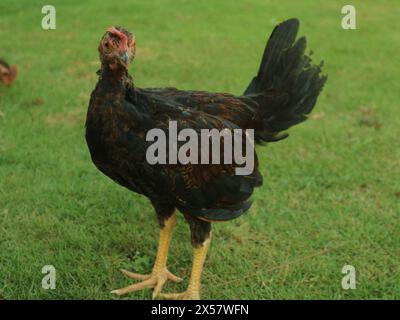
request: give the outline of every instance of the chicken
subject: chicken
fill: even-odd
[[[290,19],[278,25],[269,38],[258,73],[241,96],[224,93],[213,93],[202,91],[183,91],[173,88],[160,88],[144,89],[137,87],[128,72],[128,66],[135,56],[136,42],[132,34],[123,28],[111,27],[103,36],[99,45],[101,68],[98,72],[99,79],[90,99],[86,123],[86,139],[93,163],[104,174],[125,188],[147,197],[154,208],[160,228],[159,245],[154,266],[150,274],[142,275],[121,269],[126,276],[142,281],[111,292],[120,295],[146,288],[153,288],[153,299],[157,297],[171,299],[199,299],[201,274],[211,239],[211,223],[218,221],[226,221],[239,217],[251,207],[250,198],[255,187],[262,186],[262,177],[258,169],[258,161],[255,155],[253,171],[245,175],[234,174],[238,162],[203,164],[174,162],[150,164],[145,154],[152,142],[146,139],[148,131],[157,128],[168,134],[169,122],[174,121],[179,130],[190,128],[197,132],[203,129],[233,130],[238,129],[254,129],[254,140],[258,144],[277,141],[287,137],[285,130],[304,121],[312,110],[327,78],[321,74],[321,64],[313,65],[309,56],[305,55],[306,43],[304,36],[296,41],[299,24],[298,19]],[[163,285],[169,280],[176,282],[182,281],[167,269],[167,259],[172,233],[176,224],[176,209],[182,213],[190,228],[193,251],[192,269],[187,290],[181,293],[166,294],[161,292]],[[205,151],[199,146],[199,152]]]
[[[2,59],[0,59],[0,81],[4,83],[6,86],[10,86],[14,81],[17,75],[17,69],[15,65],[10,66],[7,62]]]

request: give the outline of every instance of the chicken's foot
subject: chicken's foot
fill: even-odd
[[[199,247],[193,247],[193,262],[190,280],[187,290],[181,293],[162,293],[158,296],[165,299],[182,300],[200,300],[200,288],[201,276],[205,259],[211,240],[211,232],[210,235]]]
[[[111,291],[112,294],[123,295],[132,292],[141,290],[145,288],[154,288],[152,296],[153,299],[159,295],[164,284],[169,280],[176,282],[182,281],[182,279],[174,275],[168,270],[166,266],[169,248],[173,230],[176,224],[176,215],[175,212],[172,216],[165,220],[164,226],[161,228],[160,233],[159,245],[156,260],[151,274],[145,275],[140,274],[121,269],[121,272],[128,277],[143,281],[120,289]]]

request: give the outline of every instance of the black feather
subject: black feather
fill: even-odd
[[[263,120],[262,127],[256,133],[257,142],[268,142],[281,140],[289,135],[280,132],[306,120],[308,115],[314,107],[327,77],[321,74],[322,63],[315,65],[311,64],[311,58],[305,54],[306,46],[306,38],[302,37],[296,40],[300,22],[296,19],[290,19],[278,25],[272,33],[267,43],[257,76],[253,79],[244,94],[255,100],[260,106],[259,113]]]

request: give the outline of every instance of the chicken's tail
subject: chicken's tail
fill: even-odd
[[[255,100],[260,107],[259,111],[262,117],[262,127],[254,132],[257,142],[277,141],[289,136],[285,133],[280,133],[292,126],[304,121],[312,110],[327,78],[325,75],[321,75],[322,62],[318,65],[311,64],[311,58],[305,54],[306,40],[303,36],[295,42],[300,22],[296,19],[289,19],[275,27],[267,43],[257,76],[253,78],[244,95]]]

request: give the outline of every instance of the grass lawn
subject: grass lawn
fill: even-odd
[[[179,88],[241,93],[257,70],[266,40],[275,24],[290,17],[299,17],[301,24],[300,35],[306,35],[316,61],[324,59],[328,82],[309,121],[290,130],[290,139],[258,149],[265,184],[254,195],[254,205],[247,214],[231,222],[214,225],[214,236],[203,276],[202,299],[331,299],[400,298],[400,139],[400,61],[398,57],[400,46],[399,1],[352,0],[357,10],[357,30],[342,30],[341,23],[343,1],[274,1],[270,0],[234,1],[192,1],[176,0],[103,2],[91,0],[52,1],[57,10],[57,30],[43,31],[41,27],[43,1],[2,0],[0,4],[0,56],[18,65],[21,74],[10,89],[0,85],[0,299],[148,299],[152,296],[150,289],[120,298],[111,295],[109,291],[132,283],[117,270],[123,268],[143,273],[151,271],[158,240],[158,228],[154,213],[147,199],[127,191],[101,174],[91,162],[84,138],[84,124],[90,92],[95,87],[98,64],[97,44],[107,26],[122,25],[136,34],[138,49],[136,60],[130,69],[139,87],[175,86]],[[188,226],[180,216],[169,256],[169,270],[185,278],[182,284],[166,284],[164,292],[186,289],[192,260]],[[57,272],[57,290],[44,290],[41,286],[43,265],[53,265]],[[342,267],[348,263],[356,268],[357,286],[355,290],[342,290]]]

